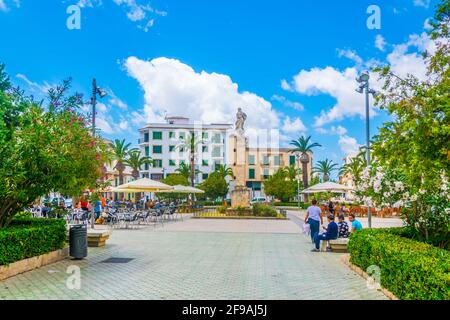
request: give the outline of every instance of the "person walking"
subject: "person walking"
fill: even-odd
[[[322,210],[317,205],[317,201],[318,200],[314,199],[312,201],[312,205],[308,207],[306,216],[304,221],[305,225],[306,223],[310,225],[310,232],[311,240],[314,244],[315,235],[319,233],[320,225],[324,225],[323,224]]]

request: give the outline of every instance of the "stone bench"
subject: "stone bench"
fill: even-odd
[[[88,247],[101,247],[105,246],[105,242],[110,238],[108,237],[112,234],[111,230],[88,230],[87,238],[88,242]]]
[[[335,240],[330,240],[329,242],[332,252],[346,253],[348,248],[348,246],[349,238],[339,238]]]

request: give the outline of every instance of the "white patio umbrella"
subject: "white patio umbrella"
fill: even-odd
[[[317,193],[323,193],[327,192],[336,193],[344,193],[353,189],[352,188],[344,185],[343,185],[332,182],[326,182],[324,183],[318,184],[304,190],[303,191],[302,193],[308,193],[306,194]]]
[[[138,180],[125,184],[118,186],[112,190],[115,192],[120,193],[131,192],[165,192],[173,190],[173,187],[158,181],[152,180],[148,178],[143,178]]]
[[[175,186],[174,186],[172,190],[171,190],[167,192],[174,193],[180,193],[193,194],[197,194],[206,193],[203,190],[189,186],[177,185]]]

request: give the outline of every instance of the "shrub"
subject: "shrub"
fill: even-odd
[[[449,271],[450,265],[450,252],[425,243],[406,238],[412,234],[408,228],[392,228],[390,229],[367,229],[358,231],[351,235],[349,245],[349,251],[351,255],[350,261],[364,270],[373,264],[381,269],[381,285],[401,299],[414,300],[450,300],[450,291],[449,287],[450,275]]]
[[[276,202],[272,204],[277,207],[298,207],[298,202]],[[307,209],[309,205],[309,204],[302,202],[300,202],[300,208],[303,209]]]
[[[254,216],[269,217],[277,217],[277,211],[272,207],[267,205],[259,204],[255,204],[253,207],[253,214]]]
[[[62,219],[35,219],[18,219],[12,220],[11,224],[6,228],[0,229],[0,265],[6,265],[11,263],[17,261],[51,252],[63,248],[65,244],[66,236],[66,222]]]
[[[227,210],[227,207],[225,206],[220,206],[217,208],[217,212],[222,214],[226,214]]]

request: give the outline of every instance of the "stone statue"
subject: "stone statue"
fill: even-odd
[[[236,115],[236,131],[243,133],[244,131],[244,125],[247,118],[247,115],[243,112],[241,108],[238,108],[238,111]]]

